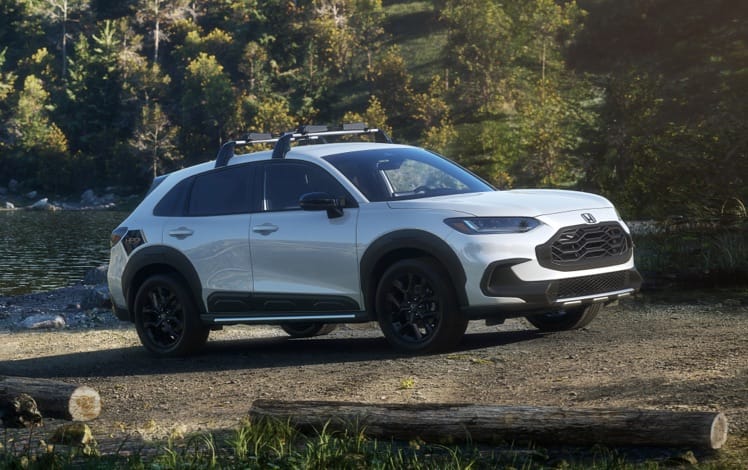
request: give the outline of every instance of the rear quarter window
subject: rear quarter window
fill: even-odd
[[[164,195],[155,207],[153,213],[155,216],[170,217],[177,217],[185,215],[187,197],[193,180],[191,177],[180,182]]]

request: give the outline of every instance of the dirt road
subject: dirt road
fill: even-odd
[[[99,390],[104,404],[101,417],[90,424],[97,438],[153,439],[192,431],[236,427],[256,398],[345,400],[368,402],[447,402],[542,405],[573,407],[626,407],[680,410],[721,410],[728,418],[731,436],[748,436],[748,294],[732,298],[718,297],[681,303],[635,300],[609,307],[585,330],[541,335],[523,320],[508,320],[504,325],[489,327],[474,321],[460,348],[452,353],[411,357],[393,353],[374,324],[343,327],[325,337],[292,341],[277,327],[232,327],[213,334],[203,354],[185,359],[154,359],[139,344],[134,329],[126,325],[46,331],[22,331],[0,330],[0,374],[49,378],[89,385]]]

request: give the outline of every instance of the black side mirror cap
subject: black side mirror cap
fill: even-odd
[[[343,216],[343,208],[345,205],[345,199],[336,197],[328,193],[322,192],[313,192],[304,194],[300,197],[299,204],[302,209],[306,211],[327,211],[328,218],[337,218]]]

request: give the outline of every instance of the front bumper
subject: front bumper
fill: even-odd
[[[635,268],[592,275],[537,281],[522,281],[515,273],[512,267],[527,260],[508,260],[491,264],[486,270],[480,284],[482,293],[487,297],[515,299],[514,301],[506,304],[468,308],[466,312],[470,318],[487,318],[497,316],[509,317],[514,316],[523,316],[531,313],[544,312],[555,309],[563,309],[595,303],[608,303],[637,292],[641,286],[643,279]]]

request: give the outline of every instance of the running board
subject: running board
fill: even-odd
[[[204,314],[200,316],[203,323],[208,324],[221,325],[244,324],[279,324],[293,322],[303,323],[308,322],[331,323],[360,323],[370,321],[366,312],[338,312],[334,313],[304,312],[299,312],[291,314],[280,314],[276,312],[259,312],[250,314],[240,315]]]

